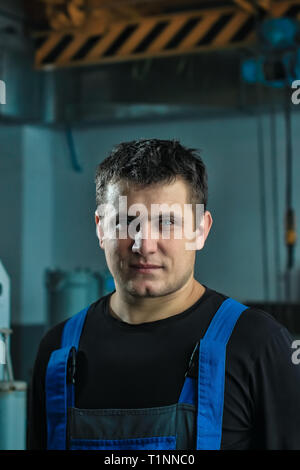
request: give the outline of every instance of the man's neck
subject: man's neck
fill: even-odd
[[[166,296],[149,298],[137,298],[134,303],[130,303],[125,300],[125,298],[116,291],[111,295],[109,304],[111,315],[118,319],[130,324],[137,324],[156,321],[178,314],[186,310],[199,300],[205,292],[205,288],[197,281],[193,278],[192,282],[180,289],[180,290]]]

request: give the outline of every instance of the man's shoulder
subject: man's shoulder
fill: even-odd
[[[278,334],[285,326],[278,321],[275,317],[266,311],[252,305],[248,306],[247,302],[239,301],[238,302],[246,307],[238,319],[234,329],[236,331],[240,334],[244,334],[246,337],[253,336],[258,339],[261,337],[265,339],[270,336]],[[238,301],[235,298],[210,288],[206,288],[210,298],[215,302],[217,309],[227,300],[231,300]]]
[[[48,328],[44,334],[40,342],[38,354],[48,358],[49,359],[51,352],[61,347],[61,343],[63,331],[66,323],[77,315],[79,315],[84,309],[78,309],[74,314],[62,321],[55,325]],[[103,300],[108,296],[103,296],[96,301],[87,306],[87,315],[92,315],[99,311],[103,304]]]
[[[227,353],[239,356],[240,358],[244,356],[250,356],[254,359],[262,355],[271,343],[278,343],[278,348],[290,346],[292,339],[291,335],[287,328],[272,315],[266,311],[252,305],[248,306],[246,302],[239,301],[246,307],[239,317],[234,327],[228,342]],[[221,306],[224,301],[230,298],[236,300],[234,298],[214,290],[210,289],[211,298],[215,299],[216,305]]]
[[[246,333],[249,328],[249,332],[257,333],[258,335],[265,332],[274,333],[278,331],[284,327],[275,317],[266,311],[256,307],[252,306],[248,306],[246,302],[238,301],[241,304],[245,306],[245,309],[240,316],[236,324],[245,327]],[[210,300],[215,302],[215,306],[217,310],[226,300],[237,300],[235,298],[225,294],[213,289],[206,287],[207,292]]]
[[[276,335],[280,334],[281,331],[286,328],[283,324],[278,321],[273,315],[266,311],[254,306],[250,306],[248,307],[245,303],[246,308],[243,313],[240,317],[238,321],[237,325],[239,325],[240,332],[247,336],[251,335],[257,340],[263,339],[264,341]]]
[[[254,361],[266,354],[270,347],[279,353],[285,351],[291,347],[292,340],[292,336],[285,326],[281,323],[271,314],[259,308],[251,306],[246,308],[240,316],[233,330],[230,340],[234,353],[241,357],[246,356]]]
[[[69,319],[69,318],[65,320],[64,320],[53,326],[48,327],[45,332],[40,342],[40,346],[39,349],[44,351],[47,350],[51,351],[52,350],[58,349],[60,348],[62,333],[65,325]]]

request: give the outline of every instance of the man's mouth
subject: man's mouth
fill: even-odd
[[[143,273],[147,273],[160,269],[162,269],[162,266],[147,264],[136,264],[129,266],[134,269],[138,272]]]

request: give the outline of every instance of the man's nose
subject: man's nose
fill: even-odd
[[[158,239],[154,238],[153,232],[151,235],[151,223],[140,224],[137,228],[137,230],[134,236],[134,243],[132,247],[132,251],[140,254],[144,256],[157,251],[157,240]]]

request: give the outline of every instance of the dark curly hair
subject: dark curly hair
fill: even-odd
[[[104,161],[98,165],[95,178],[96,188],[96,201],[97,207],[101,204],[105,203],[106,190],[108,183],[114,183],[124,180],[130,183],[143,186],[159,183],[171,183],[175,181],[176,177],[181,177],[188,183],[190,191],[190,203],[195,204],[203,204],[205,211],[207,203],[207,175],[205,166],[202,160],[194,149],[189,149],[181,145],[179,141],[175,140],[144,139],[121,143],[115,147]]]

